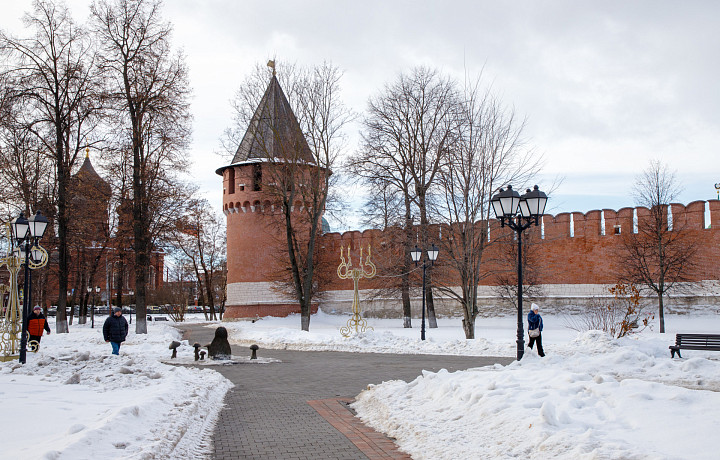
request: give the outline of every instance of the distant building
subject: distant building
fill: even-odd
[[[130,200],[120,198],[120,204],[115,210],[117,214],[114,219],[110,219],[112,186],[96,172],[87,150],[84,162],[71,180],[68,188],[69,202],[68,254],[69,260],[68,307],[73,299],[75,305],[82,304],[83,296],[87,296],[90,301],[94,298],[96,306],[117,303],[119,293],[125,305],[134,303],[134,257],[130,256],[132,237]],[[34,288],[40,291],[32,298],[45,305],[57,305],[58,288],[57,283],[57,250],[51,250],[46,283],[40,286],[36,281]],[[152,254],[148,286],[150,290],[161,287],[163,282],[164,252],[156,249]],[[41,243],[46,244],[47,237]]]

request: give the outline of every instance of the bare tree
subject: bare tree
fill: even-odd
[[[459,97],[456,83],[435,70],[419,67],[399,76],[395,82],[385,86],[378,95],[370,99],[368,113],[364,122],[365,153],[354,163],[356,172],[367,167],[366,178],[374,175],[402,191],[405,203],[405,226],[407,237],[404,266],[410,268],[410,249],[414,232],[411,210],[416,207],[419,217],[419,242],[425,249],[429,244],[428,227],[430,223],[428,213],[430,196],[441,169],[446,164],[449,153],[455,142],[458,131]],[[426,294],[429,324],[431,328],[437,327],[432,292],[432,269],[427,275]],[[408,327],[408,311],[404,311]],[[409,304],[409,300],[403,303],[405,309]],[[403,297],[407,289],[403,285]]]
[[[218,277],[218,272],[222,273],[225,265],[225,251],[226,245],[225,228],[213,213],[210,204],[205,200],[194,199],[190,201],[185,215],[178,219],[171,246],[182,253],[194,272],[200,292],[198,296],[202,301],[203,306],[207,305],[209,309],[209,320],[217,319],[216,306],[221,306],[222,299],[218,297],[217,283],[222,281],[222,277]]]
[[[386,120],[384,112],[390,110],[382,99],[370,100],[369,111],[363,121],[363,145],[358,155],[350,159],[347,164],[354,176],[362,180],[370,192],[366,206],[370,222],[380,223],[385,231],[389,225],[394,225],[404,230],[400,232],[392,232],[393,238],[392,245],[401,247],[400,262],[378,267],[380,278],[386,281],[384,289],[379,290],[385,295],[391,295],[395,289],[399,287],[402,300],[403,314],[403,327],[410,328],[412,315],[410,299],[410,274],[413,269],[410,253],[415,234],[413,218],[414,202],[414,190],[408,166],[397,152],[404,148],[405,138],[400,130],[387,130],[385,124]],[[398,287],[395,279],[400,282]]]
[[[443,238],[440,243],[445,267],[456,274],[451,278],[460,280],[459,290],[454,286],[439,283],[439,290],[459,302],[463,310],[463,328],[467,339],[474,339],[475,321],[478,314],[477,299],[477,285],[490,274],[484,267],[484,252],[488,244],[488,222],[490,218],[489,199],[495,189],[504,182],[516,180],[524,181],[537,170],[537,163],[532,162],[521,136],[526,122],[517,119],[513,110],[505,108],[489,89],[481,89],[481,77],[464,86],[459,112],[458,131],[455,141],[450,147],[445,166],[441,169],[438,193],[442,198],[437,209],[437,219],[443,223]]]
[[[66,7],[44,0],[36,0],[33,4],[33,12],[24,16],[25,25],[33,35],[29,38],[14,38],[0,32],[0,50],[6,63],[3,73],[12,89],[10,97],[23,105],[23,109],[16,112],[21,118],[17,121],[34,135],[42,151],[52,158],[56,170],[57,188],[58,274],[59,297],[56,324],[57,332],[67,332],[66,303],[65,293],[68,286],[68,203],[67,190],[71,172],[80,151],[90,142],[89,135],[95,129],[98,119],[97,87],[98,81],[94,65],[94,53],[82,28],[75,25]]]
[[[364,152],[349,164],[355,176],[362,179],[367,187],[369,195],[363,210],[365,217],[364,225],[383,229],[385,251],[379,250],[373,255],[378,275],[374,281],[379,286],[370,297],[390,298],[400,296],[403,310],[403,328],[412,328],[412,314],[410,298],[410,279],[413,271],[418,270],[412,263],[409,252],[416,233],[413,223],[413,203],[409,193],[410,187],[409,181],[405,181],[406,186],[399,189],[397,184],[403,184],[402,180],[398,181],[390,180],[381,169],[382,160],[377,164],[373,161],[372,148],[369,144],[365,144]]]
[[[660,327],[660,332],[665,333],[663,297],[677,286],[679,282],[691,281],[693,273],[696,268],[695,255],[698,249],[697,242],[690,237],[685,220],[670,217],[668,211],[670,203],[676,199],[681,189],[673,172],[665,165],[658,161],[652,161],[649,166],[636,180],[633,190],[634,197],[637,205],[648,209],[647,215],[639,211],[637,226],[637,233],[629,232],[624,236],[622,248],[618,255],[619,278],[625,282],[641,286],[657,295]]]
[[[132,213],[136,308],[137,312],[136,333],[147,333],[146,314],[146,294],[153,243],[152,226],[157,216],[153,215],[156,195],[165,196],[175,190],[173,172],[185,169],[187,164],[182,155],[190,136],[189,91],[187,69],[182,54],[172,52],[170,44],[171,25],[162,21],[160,14],[161,2],[157,0],[100,0],[91,6],[96,35],[101,45],[99,64],[107,85],[107,97],[116,118],[125,130],[125,144],[132,157]]]
[[[332,175],[332,169],[344,145],[343,127],[352,119],[352,114],[340,100],[340,80],[343,72],[327,62],[307,72],[299,82],[300,93],[296,112],[312,156],[314,167],[309,168],[304,163],[299,149],[291,149],[291,157],[279,162],[272,163],[268,171],[270,182],[276,184],[269,189],[280,203],[285,223],[286,247],[294,291],[301,308],[301,330],[309,330],[310,314],[313,295],[316,291],[315,272],[317,261],[317,240],[322,232],[322,217],[330,203],[339,201],[339,197],[333,197],[333,186],[336,180]],[[292,212],[298,204],[300,212]]]

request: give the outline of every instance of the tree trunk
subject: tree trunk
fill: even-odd
[[[423,253],[423,258],[427,257],[427,251],[430,247],[429,241],[425,191],[418,187],[417,189],[418,200],[420,215],[420,228],[422,248]],[[426,309],[429,328],[437,328],[437,321],[434,308],[434,302],[432,292],[432,270],[427,270],[425,286],[425,293]]]
[[[469,293],[467,283],[463,280],[463,293],[462,304],[464,317],[462,323],[466,339],[475,339],[475,330],[476,306],[475,302],[476,297],[475,290],[471,288]]]
[[[663,296],[662,292],[659,292],[658,295],[659,318],[660,329],[660,333],[665,333],[664,312]]]
[[[132,204],[134,245],[135,253],[135,290],[136,312],[136,334],[147,334],[147,314],[146,291],[147,270],[149,266],[149,243],[147,215],[147,196],[144,181],[148,179],[143,175],[143,164],[141,152],[142,145],[139,120],[133,118],[133,200]]]
[[[428,320],[428,324],[429,328],[438,328],[437,321],[434,306],[434,301],[433,296],[432,285],[431,281],[432,277],[430,276],[431,270],[427,270],[426,283],[426,305]]]
[[[88,280],[86,280],[84,270],[80,277],[79,287],[80,291],[78,310],[78,325],[86,324],[87,305],[88,301],[89,295],[84,288],[84,286],[88,285]],[[80,257],[80,252],[78,252],[78,272],[81,266],[85,266],[84,261],[84,257]]]
[[[405,223],[405,236],[404,249],[403,268],[401,278],[401,284],[403,311],[403,328],[412,328],[411,320],[412,316],[410,293],[410,277],[409,273],[411,269],[410,245],[412,241],[413,227],[412,221],[410,200],[407,193],[405,193],[405,206],[406,210]]]
[[[78,323],[79,325],[86,324],[87,322],[87,309],[89,294],[85,295],[83,295],[82,298],[81,304],[79,307]]]
[[[68,228],[67,211],[67,186],[68,176],[66,173],[64,165],[64,151],[62,147],[62,132],[57,132],[57,147],[56,158],[58,181],[58,214],[57,218],[58,230],[58,304],[56,315],[56,333],[69,333],[68,320],[66,315],[67,303],[68,273],[67,228]]]
[[[125,255],[121,254],[118,261],[118,267],[117,284],[115,285],[116,293],[116,306],[122,308],[123,302],[122,303],[123,283],[125,275],[124,270],[125,266],[124,261],[124,256]],[[110,316],[112,313],[112,309],[110,309],[109,314]]]
[[[411,320],[412,316],[411,307],[410,295],[409,288],[409,276],[406,271],[402,276],[401,283],[402,298],[403,310],[403,328],[412,328]]]
[[[466,339],[474,339],[475,337],[475,323],[474,319],[468,318],[467,317],[462,320],[463,331],[464,329]]]
[[[208,304],[210,309],[210,320],[217,320],[217,316],[215,311],[214,300],[212,290],[211,274],[207,270],[203,273],[205,273],[205,284],[206,296],[208,300]]]
[[[144,267],[140,267],[136,266],[135,288],[136,310],[136,334],[147,334],[147,316],[146,293],[145,275],[137,272],[144,272]],[[136,256],[136,261],[143,258]]]
[[[308,313],[307,315],[303,314],[301,317],[301,330],[305,331],[309,331],[309,329],[310,317]]]

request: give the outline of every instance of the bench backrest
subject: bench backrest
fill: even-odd
[[[676,345],[687,345],[685,346],[693,345],[697,346],[720,347],[720,334],[676,334]]]

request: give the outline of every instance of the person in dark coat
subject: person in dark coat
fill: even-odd
[[[110,341],[112,348],[112,354],[119,355],[119,351],[121,343],[124,342],[127,336],[129,327],[128,323],[122,315],[122,309],[118,307],[113,307],[113,314],[106,319],[103,328],[103,335],[106,343]]]
[[[39,347],[39,344],[44,331],[50,334],[51,330],[48,324],[40,306],[35,306],[32,313],[28,316],[27,329],[29,337],[28,339],[28,343],[37,342],[37,345],[33,344],[31,345],[31,349],[36,352]]]
[[[532,349],[534,343],[537,343],[537,349],[539,356],[544,357],[545,355],[542,344],[542,335],[543,323],[541,315],[538,313],[539,309],[538,305],[533,303],[531,307],[531,311],[528,314],[528,326],[529,342],[528,346]]]

